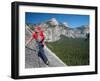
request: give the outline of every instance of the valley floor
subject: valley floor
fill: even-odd
[[[61,39],[55,42],[49,42],[48,45],[49,49],[57,55],[66,65],[70,66],[85,65],[89,65],[89,40],[87,40],[80,38],[72,39],[74,38],[69,38],[62,36]]]

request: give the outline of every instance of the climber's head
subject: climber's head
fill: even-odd
[[[34,31],[38,33],[39,32],[41,31],[41,27],[40,26],[36,26],[34,30]]]

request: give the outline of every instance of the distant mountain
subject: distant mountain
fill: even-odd
[[[59,40],[61,37],[61,35],[63,35],[70,38],[86,38],[87,36],[88,33],[89,35],[89,26],[87,25],[83,25],[79,27],[73,28],[71,28],[69,27],[67,22],[63,22],[63,23],[57,21],[56,18],[52,18],[52,19],[45,21],[38,25],[40,26],[41,26],[41,27],[44,31],[46,35],[46,39],[47,41],[51,41],[51,42]],[[31,28],[32,30],[32,26],[30,26]],[[34,28],[34,25],[33,26]]]

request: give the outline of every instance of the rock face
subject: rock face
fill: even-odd
[[[89,26],[85,25],[78,27],[74,28],[70,28],[68,25],[68,23],[64,22],[63,23],[59,23],[55,18],[53,18],[40,24],[40,26],[44,31],[46,35],[46,40],[50,42],[56,41],[59,40],[61,35],[63,35],[67,37],[74,38],[86,38],[86,35],[89,34]]]

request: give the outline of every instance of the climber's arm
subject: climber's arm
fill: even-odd
[[[25,46],[27,46],[33,39],[33,37],[31,36],[28,41],[27,41]]]

